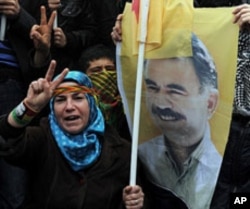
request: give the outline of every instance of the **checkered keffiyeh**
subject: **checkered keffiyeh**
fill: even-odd
[[[101,72],[95,73],[93,73],[89,76],[98,95],[99,101],[99,106],[102,112],[107,123],[111,125],[116,127],[120,118],[120,115],[124,114],[123,113],[123,108],[119,108],[121,107],[121,98],[118,90],[117,83],[117,77],[116,71],[111,72],[105,69]]]
[[[234,107],[234,113],[237,113],[245,116],[249,116],[250,114],[250,31],[246,30],[242,30],[240,33],[239,37],[238,50],[238,61],[237,65],[236,82],[235,90]]]

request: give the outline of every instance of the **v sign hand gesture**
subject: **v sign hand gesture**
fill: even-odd
[[[56,13],[55,11],[51,13],[51,15],[49,19],[49,21],[47,21],[46,12],[46,8],[43,6],[41,6],[40,10],[41,14],[40,25],[34,25],[31,30],[30,33],[30,38],[33,39],[34,45],[37,51],[38,50],[43,51],[49,49],[50,49],[51,41],[51,36],[53,28],[53,23],[55,19]]]
[[[27,95],[25,99],[26,104],[29,106],[34,110],[39,113],[46,105],[49,101],[52,96],[55,89],[62,81],[66,75],[68,71],[68,68],[65,68],[56,80],[52,81],[52,77],[53,78],[56,65],[56,61],[52,60],[49,67],[47,72],[45,78],[40,78],[37,80],[32,82],[29,87]]]
[[[8,121],[12,126],[18,127],[22,127],[28,124],[33,117],[45,107],[53,95],[53,93],[56,88],[62,81],[68,72],[69,68],[65,68],[60,75],[58,75],[57,79],[53,80],[52,80],[56,66],[56,61],[52,60],[49,67],[47,72],[45,78],[39,78],[38,80],[34,81],[29,85],[29,89],[28,90],[27,95],[23,102],[16,107],[12,112],[13,113],[9,114]]]
[[[31,30],[30,33],[30,37],[33,41],[34,47],[36,51],[34,58],[34,62],[36,66],[42,65],[50,53],[51,41],[52,32],[53,28],[53,22],[55,21],[56,11],[53,11],[50,16],[49,21],[47,21],[46,12],[46,8],[42,5],[40,9],[41,13],[41,16],[40,25],[34,25]]]

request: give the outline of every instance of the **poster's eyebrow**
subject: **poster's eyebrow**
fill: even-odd
[[[148,78],[146,78],[145,81],[147,85],[157,85],[157,83],[152,80]]]
[[[169,89],[174,89],[180,91],[187,92],[186,88],[185,88],[181,85],[173,83],[170,84],[166,85],[165,84],[164,88]],[[156,82],[148,78],[146,78],[145,81],[147,85],[153,85],[158,86]]]
[[[187,92],[186,88],[185,88],[182,86],[178,84],[172,83],[173,84],[169,84],[165,86],[166,88],[175,89],[185,92]]]

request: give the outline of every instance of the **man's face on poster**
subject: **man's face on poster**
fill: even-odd
[[[200,82],[195,72],[192,62],[188,59],[183,58],[181,59],[162,59],[148,60],[146,66],[145,73],[146,95],[146,100],[147,106],[152,116],[154,122],[164,135],[169,138],[173,137],[177,140],[178,137],[184,139],[182,143],[195,144],[203,137],[206,125],[208,120],[211,116],[216,106],[217,102],[218,92],[212,92],[206,89],[202,90]],[[189,142],[185,140],[189,138]]]

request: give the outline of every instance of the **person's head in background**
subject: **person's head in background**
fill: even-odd
[[[99,66],[105,67],[103,66],[108,66],[108,70],[116,70],[115,67],[115,55],[112,50],[109,49],[109,48],[102,44],[97,44],[99,45],[92,46],[86,49],[82,52],[81,57],[79,60],[79,65],[88,75],[92,73],[96,72],[101,69],[99,68],[93,69],[96,67],[101,67]]]
[[[205,45],[193,33],[192,38],[192,42],[193,57],[178,57],[163,59],[153,59],[145,61],[144,79],[146,86],[146,103],[155,124],[169,140],[173,139],[175,143],[185,146],[190,146],[198,143],[203,137],[205,133],[207,122],[213,114],[217,105],[218,101],[217,74],[214,62]]]
[[[111,124],[117,120],[112,117],[117,117],[113,114],[111,115],[112,110],[116,107],[121,104],[121,98],[118,90],[117,83],[117,76],[115,62],[115,55],[111,49],[101,44],[97,45],[93,46],[84,50],[79,60],[79,68],[83,70],[90,78],[99,96],[99,105],[104,114],[106,121]]]

